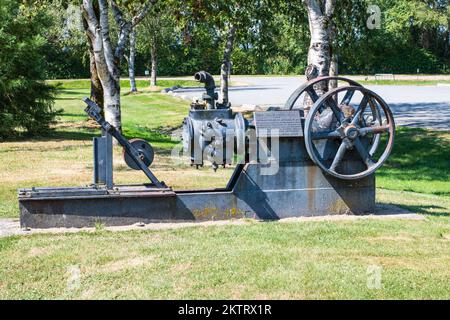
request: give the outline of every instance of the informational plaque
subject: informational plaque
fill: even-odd
[[[254,112],[254,119],[256,130],[256,135],[259,137],[278,136],[279,137],[299,137],[303,136],[303,132],[300,113],[300,110],[289,110],[285,111],[276,111]]]

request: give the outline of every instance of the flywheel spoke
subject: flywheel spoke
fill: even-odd
[[[340,105],[341,104],[345,104],[346,105],[350,104],[350,103],[355,91],[353,90],[348,90],[341,101]]]
[[[336,169],[337,167],[341,162],[344,156],[347,149],[347,146],[345,142],[342,142],[340,146],[332,163],[329,169],[331,171],[336,172]]]
[[[353,120],[351,122],[352,125],[357,125],[359,121],[359,119],[361,115],[364,111],[366,107],[369,100],[370,99],[366,96],[368,95],[364,95],[357,109],[356,110]]]
[[[314,103],[319,99],[319,96],[318,95],[312,86],[311,87],[307,89],[307,92],[311,99]]]
[[[322,132],[316,132],[311,135],[312,140],[329,139],[331,139],[340,137],[340,133],[336,131],[324,131]]]
[[[365,148],[361,142],[362,141],[358,138],[357,137],[354,141],[354,146],[355,146],[357,151],[368,168],[372,167],[375,164],[371,158],[368,152]]]
[[[329,99],[325,101],[324,100],[324,104],[331,109],[339,123],[342,123],[344,119],[345,118],[343,113],[339,107],[337,105],[336,101],[333,99]]]

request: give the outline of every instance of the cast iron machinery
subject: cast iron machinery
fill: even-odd
[[[249,217],[261,219],[277,219],[289,217],[349,213],[355,214],[370,213],[375,210],[375,171],[386,161],[393,147],[395,125],[391,110],[381,97],[352,80],[340,77],[323,77],[310,80],[296,89],[283,106],[273,106],[264,111],[255,111],[249,114],[234,111],[230,104],[219,104],[213,77],[209,73],[202,71],[195,74],[195,79],[205,84],[205,95],[191,104],[189,115],[184,119],[182,135],[183,150],[190,164],[199,167],[209,162],[216,171],[220,166],[235,165],[234,173],[225,187],[209,190],[174,190],[158,179],[150,168],[155,154],[151,144],[141,139],[128,140],[104,119],[98,106],[88,98],[84,99],[87,114],[99,124],[102,130],[102,136],[94,139],[94,178],[92,184],[84,187],[60,188],[35,188],[19,190],[21,225],[25,227],[72,227],[91,226],[100,221],[107,225],[121,225],[139,222],[174,221],[187,221]],[[113,183],[112,144],[113,137],[123,147],[124,161],[131,169],[143,171],[150,182],[140,185],[117,185]],[[332,83],[339,83],[332,89]]]

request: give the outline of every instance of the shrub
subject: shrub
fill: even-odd
[[[42,34],[49,22],[44,11],[28,6],[22,5],[18,2],[13,0],[0,0],[0,51],[0,140],[16,135],[20,132],[28,134],[38,134],[47,130],[57,114],[53,107],[54,96],[56,88],[44,83],[45,69],[44,49],[46,41]]]

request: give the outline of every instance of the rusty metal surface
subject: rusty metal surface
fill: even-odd
[[[110,198],[119,197],[161,197],[176,196],[172,189],[168,188],[156,188],[152,185],[123,185],[121,186],[115,186],[114,188],[110,189],[105,186],[69,187],[45,187],[25,189],[19,189],[18,196],[19,201],[23,200],[34,201],[39,201],[53,199],[53,200],[70,199]]]

